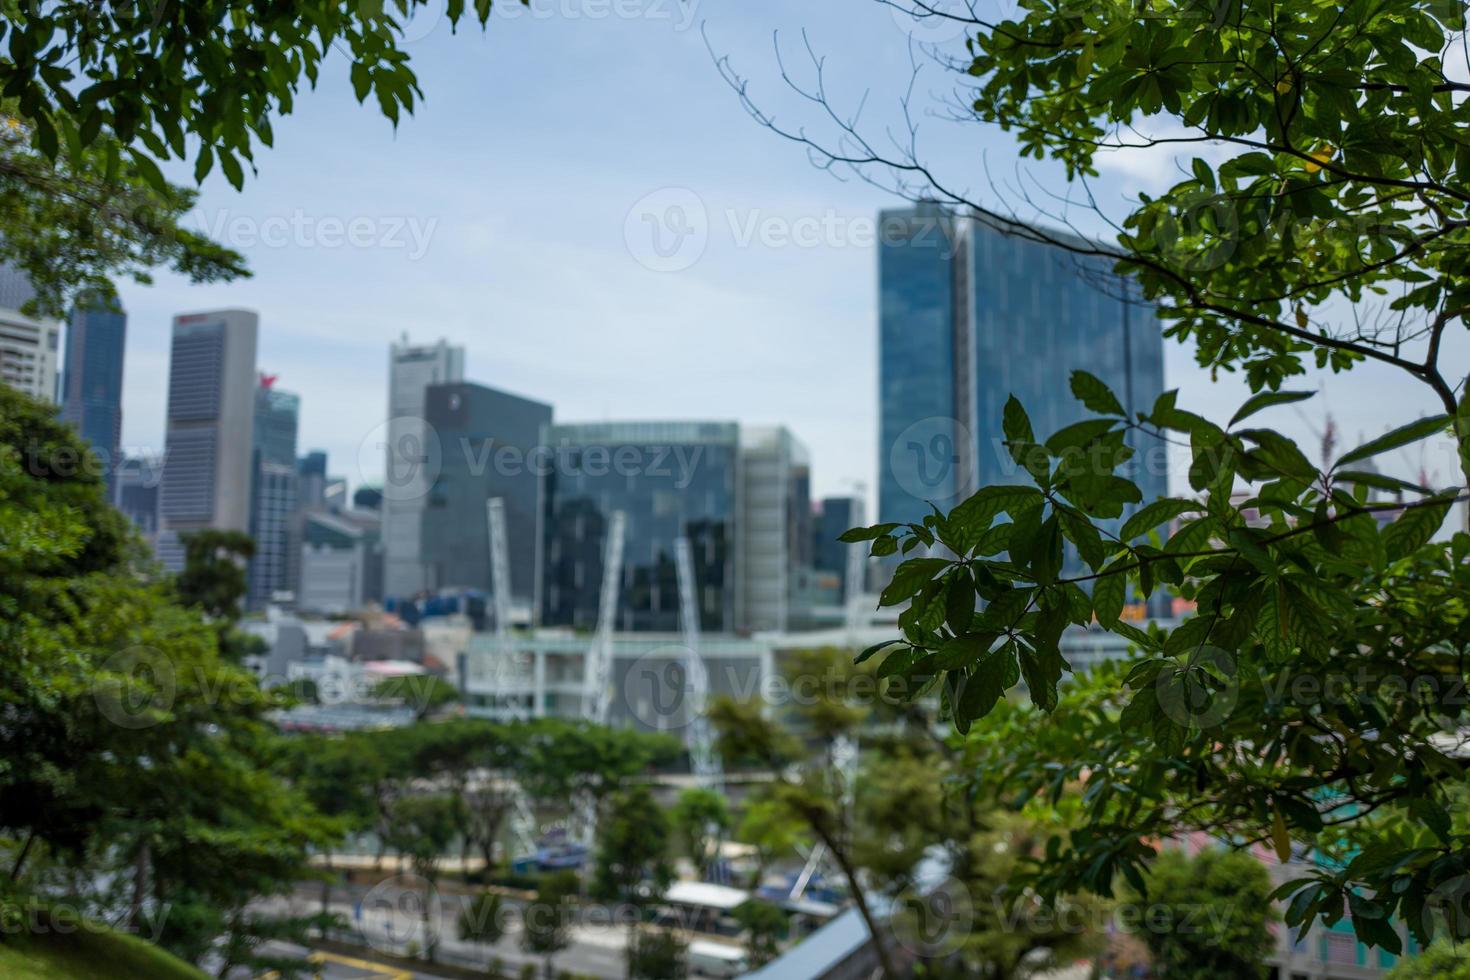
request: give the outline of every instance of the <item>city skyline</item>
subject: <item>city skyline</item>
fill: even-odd
[[[854,103],[867,85],[906,79],[912,67],[903,40],[915,27],[879,4],[838,7],[824,0],[797,9],[766,0],[740,6],[706,1],[649,8],[642,17],[558,17],[496,9],[489,34],[426,21],[410,42],[427,97],[397,128],[357,107],[342,62],[328,59],[317,90],[274,124],[276,146],[238,194],[217,172],[205,180],[192,226],[216,231],[247,255],[256,277],[226,285],[190,286],[164,271],[154,287],[121,286],[130,317],[123,445],[161,448],[163,403],[155,381],[166,367],[168,319],[177,310],[242,305],[262,314],[262,360],[303,396],[301,446],[325,449],[353,486],[381,479],[381,464],[359,473],[358,450],[380,418],[384,347],[405,329],[422,342],[442,337],[467,348],[467,379],[553,404],[568,420],[699,417],[791,426],[814,454],[813,496],[849,493],[860,480],[873,507],[878,476],[876,216],[903,201],[858,181],[841,182],[808,165],[800,148],[781,141],[750,120],[717,72],[710,54],[729,55],[765,106],[793,124],[810,119],[782,86],[771,48],[775,29],[795,69],[803,56],[798,30],[840,10],[842,29],[814,29],[809,41],[828,62],[833,94]],[[1027,161],[1022,171],[1011,136],[981,127],[954,127],[924,119],[923,143],[962,185],[1031,216],[1015,184],[1032,176],[1047,190],[1065,190],[1057,167]],[[1330,409],[1345,443],[1381,433],[1384,400],[1427,414],[1437,407],[1370,364],[1345,377],[1326,376],[1324,393],[1303,408],[1307,421],[1285,408],[1276,424],[1311,446]],[[649,206],[686,200],[688,190],[704,209],[704,252],[688,267],[662,273],[642,266],[626,240]],[[1138,189],[1157,194],[1181,178],[1171,153],[1140,150],[1104,155],[1093,191],[1107,205]],[[1234,377],[1212,386],[1186,345],[1166,345],[1166,386],[1185,388],[1185,406],[1206,416],[1229,415],[1247,394]],[[583,71],[564,79],[542,67],[570,51]],[[347,242],[353,218],[371,221],[366,248]],[[1083,208],[1065,212],[1090,234],[1106,232]],[[1389,458],[1384,464],[1412,476],[1418,460]],[[897,109],[874,101],[875,128]],[[948,83],[936,72],[920,77],[920,87]],[[1442,454],[1441,479],[1454,473],[1453,458]],[[581,164],[589,152],[600,158],[594,174]],[[1292,386],[1318,387],[1316,373]]]

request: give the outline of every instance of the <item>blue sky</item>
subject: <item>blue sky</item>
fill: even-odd
[[[789,68],[810,74],[801,32],[825,62],[829,94],[850,108],[869,90],[864,117],[878,134],[897,119],[897,97],[910,80],[912,23],[874,0],[536,0],[530,9],[496,13],[486,34],[466,25],[454,36],[436,8],[412,27],[411,55],[427,99],[395,130],[373,105],[356,105],[341,57],[275,126],[276,146],[258,153],[259,174],[238,194],[216,173],[206,180],[193,222],[244,251],[256,275],[248,281],[202,288],[165,275],[152,287],[123,286],[130,322],[124,410],[124,447],[158,450],[162,443],[169,321],[178,312],[233,305],[261,314],[260,366],[303,397],[301,447],[327,449],[333,470],[356,484],[380,476],[381,456],[362,442],[385,415],[387,343],[405,331],[418,341],[445,337],[466,347],[468,379],[552,402],[559,420],[686,417],[787,424],[811,449],[818,494],[876,485],[876,257],[868,236],[878,208],[900,203],[878,189],[812,168],[802,150],[755,125],[717,72],[707,45],[728,56],[782,122],[830,134],[819,115],[782,87],[772,36],[779,31]],[[914,88],[922,152],[956,182],[993,201],[988,185],[1032,178],[1054,191],[1066,190],[1057,171],[1030,160],[1023,172],[1006,133],[948,122],[932,112],[952,86],[942,70],[930,65]],[[1281,408],[1272,419],[1307,442],[1330,409],[1348,444],[1436,406],[1393,373],[1364,368],[1348,377],[1309,380],[1325,389],[1303,414]],[[1118,214],[1129,193],[1172,184],[1172,160],[1136,154],[1108,160],[1096,190]],[[1185,404],[1226,417],[1247,392],[1235,384],[1206,386],[1187,349],[1168,349],[1168,384],[1186,388]],[[704,217],[683,250],[665,258],[652,251],[644,213],[674,221],[672,206]],[[1433,452],[1428,467],[1451,480],[1453,458]],[[1387,468],[1412,474],[1418,454],[1387,462]]]

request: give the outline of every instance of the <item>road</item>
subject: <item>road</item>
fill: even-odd
[[[424,937],[422,892],[415,888],[404,888],[391,879],[377,886],[338,886],[332,893],[329,909],[351,925],[366,944],[382,952],[401,955],[411,946],[422,949]],[[514,975],[525,962],[541,967],[545,960],[521,951],[519,915],[505,916],[505,935],[495,946],[459,940],[457,922],[467,900],[464,896],[439,894],[429,908],[429,930],[438,937],[438,957],[447,963],[484,969],[494,957],[504,962],[505,972]],[[554,968],[611,980],[625,977],[626,927],[608,923],[606,917],[588,916],[589,920],[572,925],[570,946],[554,956]],[[319,895],[303,890],[292,895],[254,904],[253,910],[268,916],[309,915],[320,911]]]

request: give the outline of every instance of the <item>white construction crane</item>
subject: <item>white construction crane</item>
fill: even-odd
[[[607,724],[610,709],[613,660],[612,642],[619,598],[626,518],[623,511],[615,511],[610,515],[605,542],[596,634],[584,664],[586,695],[583,702],[585,719],[601,725]]]
[[[689,538],[681,537],[675,541],[675,556],[680,602],[680,620],[683,638],[686,684],[686,700],[688,715],[688,746],[693,774],[699,785],[719,791],[723,788],[723,773],[721,761],[716,751],[707,715],[708,675],[700,650],[700,632],[696,585],[693,571],[692,550]]]
[[[503,498],[495,497],[487,499],[487,526],[492,583],[492,600],[495,623],[495,657],[497,676],[506,677],[511,673],[513,652],[510,633],[511,585],[509,569],[507,528]],[[523,787],[516,785],[511,788],[513,803],[510,826],[515,852],[522,854],[534,853],[537,846],[537,821]],[[527,706],[507,700],[506,712],[517,720],[525,720],[535,713],[534,694],[533,703]],[[492,688],[491,698],[498,698],[498,693]]]

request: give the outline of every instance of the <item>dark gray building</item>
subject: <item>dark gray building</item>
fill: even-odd
[[[117,469],[121,465],[122,389],[127,317],[121,306],[83,302],[74,311],[67,333],[62,391],[62,419],[75,427],[80,435],[90,443],[105,469],[109,498],[116,501]]]
[[[183,569],[182,536],[202,528],[250,532],[253,459],[254,392],[257,385],[255,362],[259,316],[248,310],[225,310],[175,316],[173,323],[169,376],[165,461],[160,495],[161,527],[156,548],[159,559],[173,572]]]
[[[529,608],[534,594],[538,479],[535,452],[542,428],[552,421],[552,406],[473,383],[455,382],[428,386],[425,397],[425,419],[437,438],[438,461],[430,461],[429,472],[436,473],[421,512],[419,554],[430,590],[462,588],[490,591],[492,587],[489,559],[487,501],[496,496],[505,500],[512,599]]]
[[[846,530],[866,524],[864,503],[861,498],[845,496],[823,498],[814,520],[813,549],[814,556],[813,567],[817,570],[838,576],[841,596],[847,594],[847,571],[850,545],[837,540]]]

